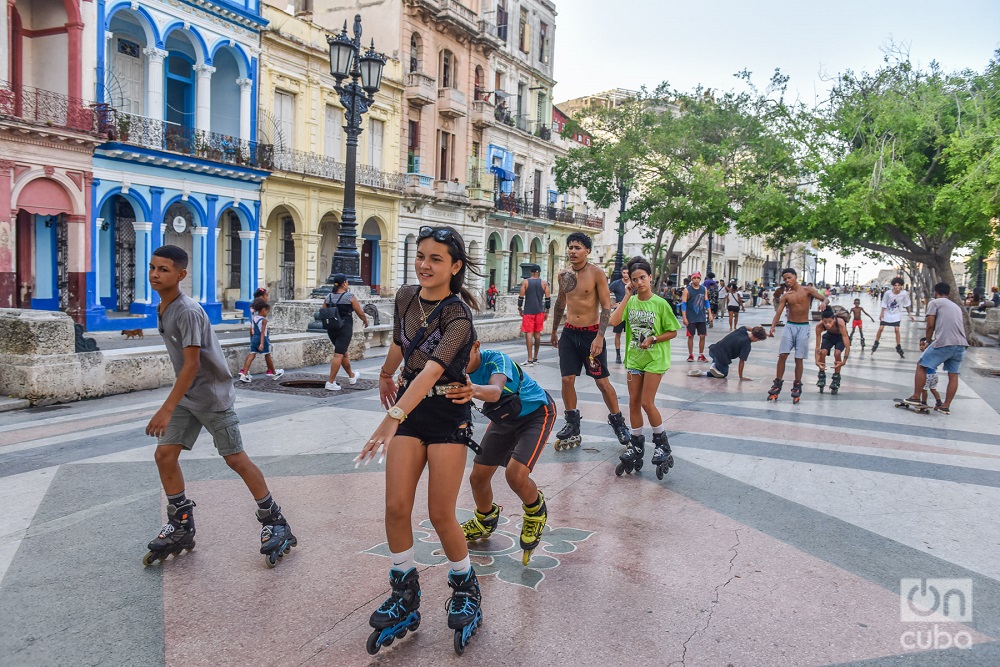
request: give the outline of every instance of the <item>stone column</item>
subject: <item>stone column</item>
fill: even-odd
[[[0,48],[0,72],[4,73],[5,79],[10,71],[9,62],[9,55],[11,48],[9,41],[10,32],[8,26],[8,11],[0,11],[0,44],[2,44],[2,48]],[[2,207],[0,210],[6,212],[10,207]],[[1,303],[3,298],[0,298]]]
[[[245,141],[255,141],[255,137],[251,136],[252,80],[248,78],[240,78],[235,81],[240,88],[240,138]]]
[[[145,308],[135,309],[136,304],[148,305],[152,303],[150,286],[148,282],[148,272],[147,268],[151,259],[152,247],[152,235],[153,223],[134,221],[133,225],[136,237],[134,262],[135,266],[133,312],[144,314],[151,311]]]
[[[17,212],[11,210],[11,173],[14,165],[12,161],[0,160],[0,217],[0,263],[0,307],[9,308],[14,306],[17,285],[14,261],[16,254],[16,218]],[[7,12],[0,12],[5,16]],[[10,217],[6,218],[9,211]]]
[[[147,103],[146,114],[148,118],[161,121],[164,119],[164,61],[169,51],[152,47],[147,47],[142,51],[147,57]]]
[[[253,256],[253,242],[257,233],[253,230],[241,230],[238,232],[241,243],[240,289],[240,294],[239,301],[251,302],[252,298],[255,282],[252,272],[256,262]]]
[[[210,259],[206,253],[208,226],[191,227],[193,257],[190,269],[192,284],[192,298],[202,303],[207,302],[206,278],[208,274],[207,265]]]
[[[394,265],[394,257],[392,256],[393,242],[386,239],[380,239],[378,242],[380,257],[380,264],[377,278],[380,289],[392,289],[393,276],[391,269]],[[472,276],[468,272],[467,276]]]
[[[257,270],[257,281],[258,285],[263,286],[267,289],[266,278],[266,269],[267,245],[271,230],[263,227],[258,231],[258,247]]]
[[[506,294],[508,289],[509,263],[510,251],[504,250],[497,250],[494,254],[496,255],[499,270],[497,278],[497,288],[501,294]]]
[[[198,65],[194,67],[196,74],[196,101],[195,126],[197,130],[208,132],[211,128],[211,76],[217,69],[208,65]]]

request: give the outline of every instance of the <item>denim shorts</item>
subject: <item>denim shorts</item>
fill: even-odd
[[[158,445],[180,445],[186,450],[191,450],[198,438],[203,427],[208,430],[220,455],[227,456],[244,451],[239,428],[239,419],[233,408],[218,412],[196,411],[179,405],[174,411],[169,421],[164,435],[158,438]]]
[[[965,346],[959,345],[951,345],[953,346],[931,347],[926,348],[922,354],[918,363],[922,366],[929,369],[936,369],[943,364],[944,366],[944,371],[948,373],[959,374],[960,365],[964,358]]]

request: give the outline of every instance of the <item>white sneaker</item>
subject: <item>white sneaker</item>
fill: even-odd
[[[268,373],[268,375],[272,380],[276,380],[283,376],[284,372],[284,369],[275,369],[274,373]]]
[[[707,372],[713,377],[720,379],[726,377],[712,365]]]
[[[354,385],[355,385],[360,376],[360,371],[355,371],[352,376],[349,380],[349,384],[353,386]]]
[[[341,385],[336,382],[325,382],[325,389],[329,391],[339,391],[342,389]]]
[[[239,379],[241,382],[248,383],[248,384],[252,382],[252,378],[250,374],[245,373],[241,372],[239,375]]]

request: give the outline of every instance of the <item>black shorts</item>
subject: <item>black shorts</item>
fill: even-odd
[[[342,325],[338,330],[327,330],[328,337],[333,345],[336,354],[347,354],[353,334],[353,321]]]
[[[559,339],[558,349],[559,353],[560,373],[562,377],[573,376],[579,376],[582,369],[586,369],[587,375],[595,379],[608,378],[610,374],[607,368],[606,342],[602,341],[602,347],[600,353],[592,365],[589,360],[591,346],[597,335],[597,327],[583,329],[566,325]]]
[[[729,312],[734,312],[738,313],[740,309],[739,310],[739,306],[736,306],[730,305],[726,307]]]
[[[450,399],[444,396],[425,397],[397,428],[396,435],[418,438],[423,444],[456,443],[471,446],[470,442],[462,438],[458,432],[463,425],[468,425],[468,432],[471,439],[472,425],[471,404],[456,404]],[[397,394],[397,402],[405,392],[405,387]]]
[[[625,326],[626,324],[624,320],[620,323],[620,324],[613,327],[613,332],[616,334],[620,334],[624,332],[625,330]]]
[[[896,321],[897,322],[888,322],[884,320],[880,321],[880,327],[897,327],[897,329],[900,325],[900,322]]]
[[[695,335],[703,336],[707,336],[707,323],[703,321],[701,322],[688,322],[687,329],[687,336],[691,337]]]
[[[839,351],[844,351],[845,349],[842,336],[838,335],[832,336],[824,333],[821,340],[821,350],[825,350],[828,352],[835,348]]]
[[[555,423],[558,412],[554,400],[546,393],[548,404],[540,407],[531,413],[507,423],[499,424],[491,422],[488,426],[481,443],[482,452],[475,457],[475,463],[488,466],[506,466],[511,458],[532,470],[544,449]]]

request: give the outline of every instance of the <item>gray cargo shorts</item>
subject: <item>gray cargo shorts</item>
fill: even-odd
[[[220,412],[196,411],[179,405],[173,413],[163,436],[158,438],[158,445],[180,445],[186,450],[191,450],[198,438],[203,427],[208,430],[220,455],[225,457],[244,451],[239,426],[239,419],[233,407]]]
[[[805,359],[809,354],[809,343],[811,332],[811,327],[809,323],[801,324],[787,322],[785,326],[779,348],[779,355],[788,354],[794,351],[794,357],[797,359]]]

